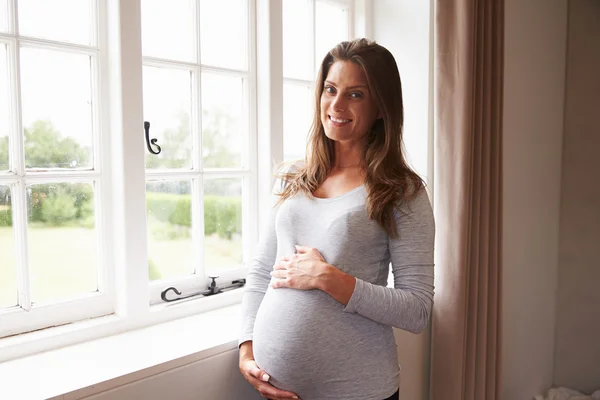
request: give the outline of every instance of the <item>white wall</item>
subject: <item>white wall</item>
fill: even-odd
[[[239,372],[238,366],[238,351],[230,351],[162,373],[85,398],[87,400],[129,400],[133,399],[160,400],[257,400],[264,399],[243,378]],[[63,400],[68,400],[77,398],[66,395]]]
[[[501,400],[530,400],[534,395],[544,392],[552,385],[553,375],[558,254],[559,224],[566,40],[567,34],[567,0],[505,0],[504,143],[504,183],[503,250],[502,377]]]
[[[405,120],[404,139],[411,165],[432,187],[431,160],[428,150],[431,133],[429,98],[431,94],[430,79],[430,41],[432,32],[430,28],[431,12],[430,1],[420,0],[372,0],[373,23],[372,28],[373,39],[386,48],[394,55],[399,69],[402,83]],[[419,336],[400,330],[395,330],[399,361],[402,367],[400,389],[401,399],[416,400],[427,399],[429,383],[430,327]]]

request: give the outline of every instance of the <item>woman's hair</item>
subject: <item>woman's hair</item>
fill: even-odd
[[[316,82],[314,119],[308,137],[306,156],[304,164],[280,173],[280,177],[286,184],[280,196],[280,203],[300,192],[307,194],[313,193],[324,181],[328,176],[334,163],[334,142],[326,136],[321,120],[321,96],[324,89],[324,82],[333,63],[337,61],[350,61],[361,67],[366,76],[370,92],[382,118],[377,119],[371,129],[364,154],[366,173],[365,185],[368,195],[366,207],[369,217],[380,225],[393,238],[398,237],[394,212],[395,208],[415,197],[418,191],[424,187],[423,181],[408,165],[404,157],[402,137],[403,127],[403,108],[401,82],[396,62],[393,56],[386,48],[366,39],[358,39],[340,43],[327,53],[321,64]]]

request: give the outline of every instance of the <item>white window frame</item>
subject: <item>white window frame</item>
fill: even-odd
[[[348,18],[347,25],[348,27],[347,38],[351,39],[355,37],[355,33],[357,26],[357,22],[355,18],[355,1],[349,0],[309,0],[312,9],[310,14],[311,50],[311,55],[312,75],[311,79],[302,79],[293,77],[285,76],[282,70],[283,80],[283,85],[288,85],[307,90],[312,93],[315,91],[315,81],[317,77],[318,69],[325,54],[316,54],[316,13],[317,3],[322,3],[333,4],[337,6],[342,6],[348,9]],[[312,119],[307,125],[308,126],[312,123]]]
[[[146,225],[145,197],[146,173],[144,166],[144,148],[139,144],[143,138],[142,67],[144,59],[141,53],[141,0],[97,0],[99,24],[97,35],[98,54],[104,55],[104,63],[97,62],[98,88],[102,99],[95,121],[96,142],[95,159],[98,171],[90,174],[104,174],[106,182],[96,189],[96,205],[102,204],[101,213],[96,216],[97,227],[106,234],[102,251],[108,262],[103,279],[105,291],[97,311],[71,304],[63,304],[46,314],[33,314],[35,307],[28,314],[41,326],[57,325],[59,315],[66,325],[54,327],[11,337],[0,337],[0,362],[37,352],[156,324],[238,303],[241,299],[242,290],[235,290],[214,296],[171,303],[150,305],[157,294],[167,283],[150,284],[148,279]],[[283,82],[281,0],[249,0],[249,41],[248,88],[250,92],[249,117],[250,128],[248,162],[244,171],[202,171],[207,176],[244,175],[248,180],[246,196],[252,200],[246,203],[242,212],[249,217],[242,233],[249,238],[243,250],[249,255],[254,252],[261,222],[265,220],[271,203],[271,191],[274,180],[273,167],[283,159]],[[349,5],[351,10],[357,2],[361,18],[371,14],[360,12],[370,7],[363,2],[368,0],[335,0]],[[202,282],[188,279],[179,281],[182,290],[198,288]],[[246,268],[221,275],[219,284],[247,272]],[[0,313],[0,327],[19,327],[16,323]],[[356,26],[370,26],[369,22],[354,20],[349,22],[350,38]],[[24,222],[25,215],[22,206],[19,217]],[[6,35],[0,35],[0,40],[5,40]],[[22,165],[23,153],[18,159]],[[14,6],[17,0],[10,0]]]
[[[194,77],[192,89],[193,106],[191,129],[193,148],[201,150],[200,132],[202,127],[201,78],[203,72],[214,73],[243,79],[244,103],[243,109],[246,114],[243,119],[249,128],[246,136],[241,139],[246,142],[242,147],[242,168],[204,168],[200,150],[192,153],[194,169],[184,171],[162,170],[146,170],[146,179],[183,180],[193,179],[192,190],[201,201],[192,203],[192,239],[199,242],[199,248],[204,249],[203,214],[204,205],[203,180],[214,178],[242,178],[242,245],[243,259],[247,260],[252,253],[258,238],[258,231],[249,228],[258,226],[256,191],[252,190],[256,178],[256,155],[249,144],[256,142],[256,125],[251,117],[256,113],[254,101],[256,89],[254,60],[255,49],[253,41],[255,27],[254,4],[253,0],[246,0],[248,5],[247,24],[247,70],[239,70],[202,64],[200,38],[200,21],[201,17],[200,0],[195,0],[196,49],[197,62],[182,62],[146,56],[142,57],[142,67],[147,66],[191,71]],[[151,305],[163,304],[160,294],[167,287],[174,286],[185,295],[206,290],[211,281],[207,276],[202,254],[198,254],[195,274],[185,277],[180,277],[150,282],[149,287],[149,300]],[[244,266],[220,272],[216,281],[220,285],[228,285],[234,280],[245,278],[249,269]],[[138,65],[132,63],[126,67],[133,71],[138,69]]]
[[[8,1],[9,12],[14,18],[9,18],[9,29],[12,33],[0,34],[0,44],[8,46],[9,74],[9,106],[10,124],[9,139],[11,151],[10,168],[12,172],[0,174],[0,184],[11,186],[11,202],[13,213],[13,229],[15,241],[17,277],[19,292],[19,306],[0,310],[0,337],[3,337],[87,318],[99,317],[113,312],[112,290],[108,254],[109,249],[104,214],[111,212],[104,209],[103,195],[106,184],[106,174],[103,170],[101,142],[104,135],[101,131],[100,117],[101,107],[97,100],[92,110],[93,147],[94,169],[87,171],[70,171],[26,172],[23,147],[22,112],[20,100],[20,47],[31,47],[70,52],[91,57],[92,96],[95,100],[102,99],[103,95],[100,80],[101,61],[104,57],[99,41],[98,25],[92,33],[92,45],[79,45],[18,35],[18,27],[17,0]],[[79,296],[68,301],[59,303],[49,302],[32,305],[30,294],[27,229],[27,185],[60,182],[90,182],[94,181],[95,226],[97,231],[98,257],[98,292]],[[96,19],[99,8],[95,2],[91,18]]]

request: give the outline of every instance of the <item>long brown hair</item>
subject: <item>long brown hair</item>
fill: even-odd
[[[422,179],[409,167],[405,159],[402,140],[403,126],[403,107],[401,82],[397,65],[393,56],[385,47],[364,38],[340,43],[327,53],[321,64],[316,82],[314,119],[308,137],[305,161],[303,165],[279,174],[286,184],[280,196],[280,203],[300,192],[307,194],[312,193],[323,183],[330,173],[334,159],[334,142],[326,136],[321,120],[321,98],[324,88],[324,82],[333,63],[337,61],[351,61],[362,68],[366,76],[369,89],[382,117],[376,120],[371,130],[364,154],[366,169],[366,177],[365,184],[368,194],[366,209],[370,218],[375,221],[393,238],[399,237],[393,211],[399,205],[412,199],[424,186]]]

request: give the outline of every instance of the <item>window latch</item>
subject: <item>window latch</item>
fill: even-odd
[[[246,279],[233,280],[230,285],[219,287],[216,282],[216,279],[220,276],[209,276],[211,283],[207,290],[192,293],[182,296],[182,292],[177,289],[176,287],[172,286],[165,289],[161,292],[161,299],[166,302],[171,302],[180,300],[196,296],[209,296],[218,294],[230,290],[244,286],[246,282]],[[172,291],[179,297],[167,297],[168,293]]]
[[[144,121],[144,127],[146,143],[147,148],[149,152],[155,155],[156,155],[160,154],[162,150],[160,146],[157,144],[157,140],[156,138],[150,139],[150,132],[149,134],[150,126],[150,122],[148,121]],[[152,146],[156,146],[157,150],[153,150]]]

